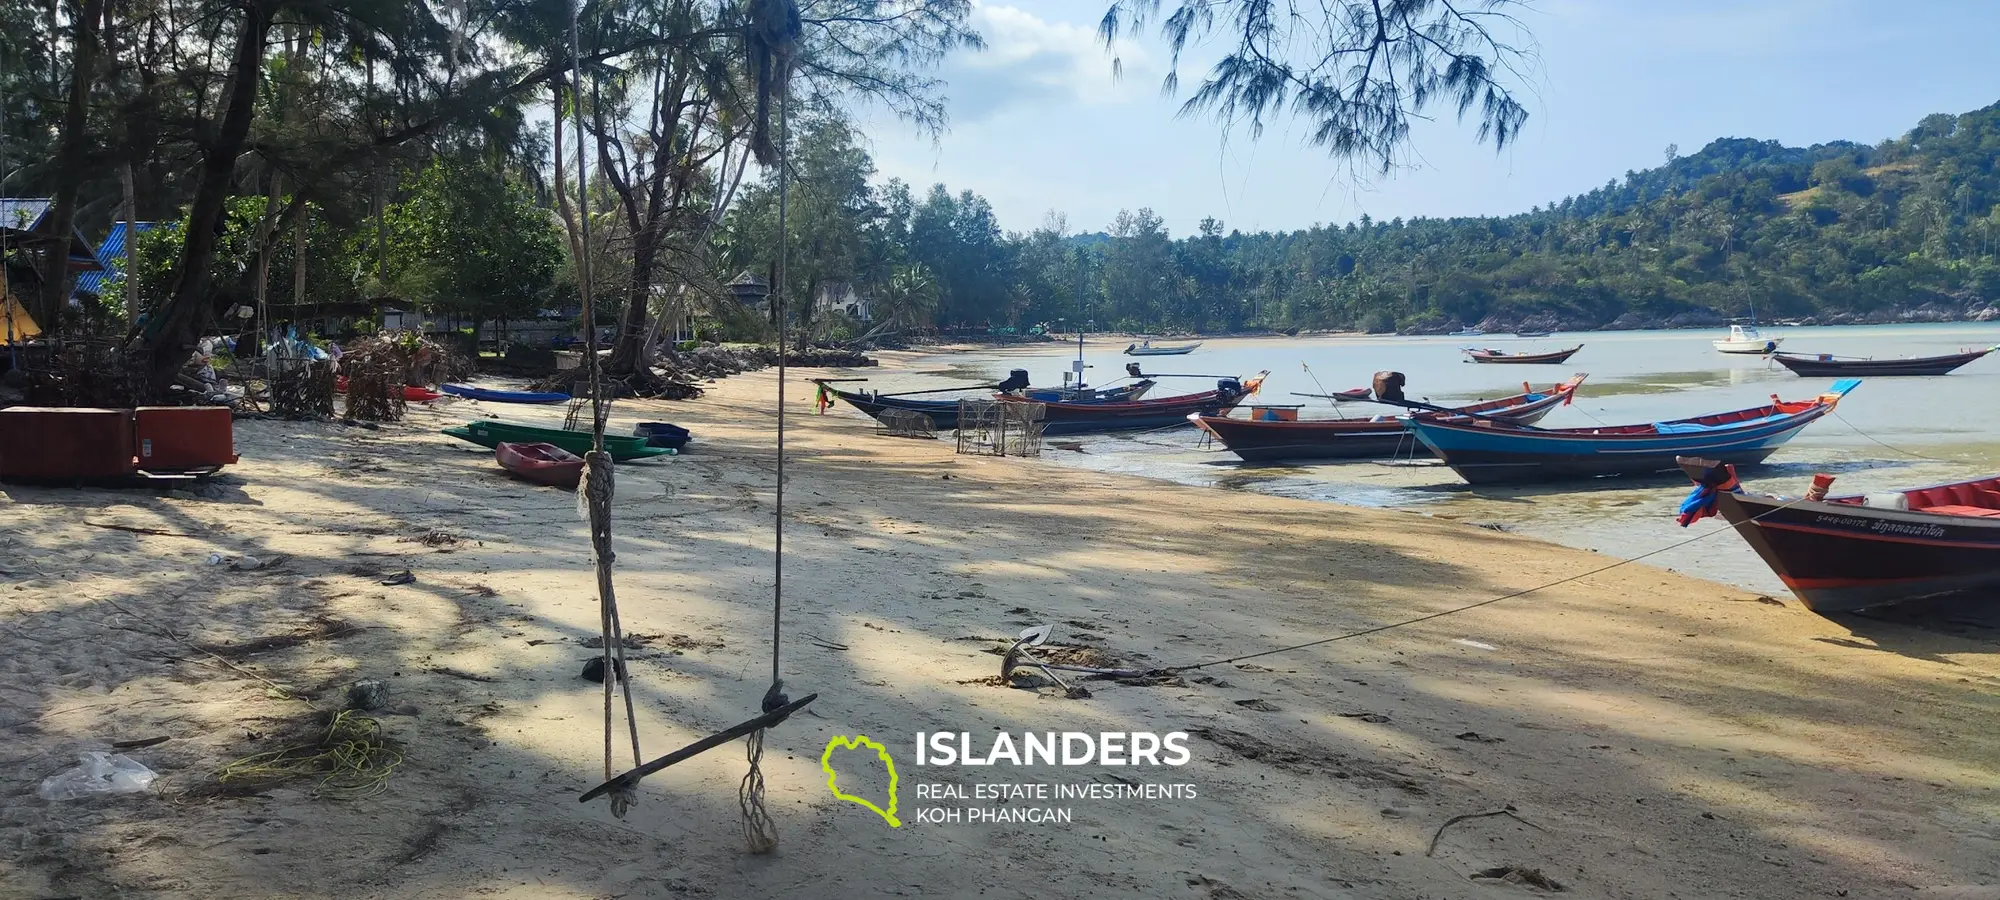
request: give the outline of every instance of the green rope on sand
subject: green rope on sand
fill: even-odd
[[[332,715],[318,741],[250,756],[224,765],[217,773],[218,782],[266,785],[296,778],[320,777],[316,794],[329,799],[360,799],[384,792],[392,772],[403,762],[403,756],[386,741],[376,720],[344,710]]]

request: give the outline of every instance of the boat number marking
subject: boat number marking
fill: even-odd
[[[1893,534],[1934,538],[1943,538],[1946,534],[1946,529],[1940,525],[1916,523],[1908,523],[1877,519],[1820,514],[1814,523],[1852,529],[1869,530],[1879,534]]]

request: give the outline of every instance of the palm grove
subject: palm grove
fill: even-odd
[[[758,325],[731,313],[724,284],[737,271],[771,272],[778,240],[777,146],[789,146],[785,300],[822,337],[856,325],[812,316],[811,298],[839,286],[869,299],[879,328],[1025,326],[1063,321],[1142,330],[1296,328],[1428,329],[1498,317],[1648,324],[1690,314],[1869,314],[1928,305],[1958,314],[2000,295],[1995,110],[1927,118],[1902,139],[1799,149],[1728,139],[1549,206],[1511,217],[1358,221],[1285,233],[1241,234],[1212,219],[1179,236],[1145,208],[1081,234],[1056,214],[1028,233],[1006,233],[976,193],[879,181],[848,116],[861,104],[888,109],[916,129],[944,127],[948,88],[925,73],[949,53],[978,51],[970,0],[600,0],[582,5],[572,60],[567,2],[330,0],[60,0],[0,7],[0,194],[53,198],[49,235],[98,234],[116,219],[182,223],[147,235],[135,279],[81,310],[71,308],[56,254],[12,254],[6,271],[39,322],[118,336],[154,372],[169,370],[231,307],[334,308],[390,299],[477,321],[577,305],[579,269],[592,271],[600,321],[615,326],[613,368],[631,372],[658,346],[662,322],[690,312],[747,332]],[[1276,0],[1107,0],[1101,31],[1111,58],[1122,40],[1153,39],[1170,49],[1169,91],[1178,91],[1183,51],[1212,50],[1183,106],[1253,132],[1280,115],[1300,118],[1331,161],[1386,168],[1407,155],[1410,119],[1438,106],[1476,124],[1480,139],[1504,147],[1528,117],[1509,89],[1522,56],[1507,44],[1509,0],[1392,0],[1325,4],[1308,16]],[[23,268],[41,268],[38,288],[21,290]]]

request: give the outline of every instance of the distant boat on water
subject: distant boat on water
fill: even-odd
[[[1754,324],[1750,325],[1732,325],[1729,338],[1712,342],[1717,350],[1724,353],[1762,355],[1775,352],[1783,338],[1763,338]]]
[[[1155,345],[1148,340],[1139,343],[1129,344],[1123,353],[1133,356],[1160,356],[1183,355],[1190,353],[1201,346],[1202,342],[1198,341],[1179,345]]]
[[[1476,328],[1470,327],[1466,327],[1451,333],[1447,336],[1460,337],[1484,336],[1484,332]]]
[[[1520,338],[1543,338],[1552,336],[1553,331],[1515,331],[1514,336]]]
[[[1491,349],[1466,348],[1462,351],[1471,362],[1490,364],[1562,364],[1584,346],[1580,344],[1572,348],[1542,353],[1510,353],[1506,351]]]

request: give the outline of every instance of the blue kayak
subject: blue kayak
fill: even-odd
[[[531,392],[494,390],[459,384],[443,384],[440,388],[444,393],[473,399],[504,403],[547,404],[566,402],[573,398],[568,394],[549,392]]]

